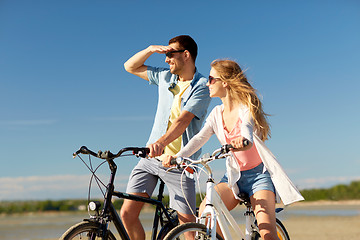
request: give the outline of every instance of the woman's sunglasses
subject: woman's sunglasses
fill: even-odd
[[[218,80],[222,80],[219,78],[215,78],[209,75],[208,80],[209,84],[212,84],[216,82]]]
[[[165,56],[166,54],[166,57],[171,58],[172,58],[174,53],[183,52],[186,50],[184,49],[182,50],[178,50],[166,52]]]

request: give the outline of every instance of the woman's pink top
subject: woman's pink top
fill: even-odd
[[[241,172],[242,171],[249,170],[257,166],[262,163],[262,161],[260,157],[256,148],[255,144],[253,144],[251,148],[249,150],[243,151],[233,151],[235,158],[239,164]],[[239,119],[230,133],[227,129],[223,123],[226,142],[230,144],[231,140],[235,139],[241,136],[241,124],[242,122],[240,118]]]

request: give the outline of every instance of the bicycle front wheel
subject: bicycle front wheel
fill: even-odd
[[[77,224],[71,227],[63,234],[59,240],[67,240],[88,239],[93,239],[91,240],[101,239],[101,229],[100,224],[96,222],[91,222],[85,221]],[[116,240],[116,239],[113,234],[109,231],[108,230],[108,235],[107,239],[112,240]]]
[[[276,218],[276,223],[277,235],[280,240],[290,240],[290,238],[286,229],[280,220]],[[253,240],[261,240],[260,234],[257,232],[255,232],[255,236],[252,237]]]
[[[186,233],[191,233],[194,235],[194,239],[197,239],[206,240],[211,238],[206,234],[207,230],[206,226],[202,224],[198,223],[192,223],[194,222],[190,223],[186,223],[178,226],[171,230],[168,234],[164,239],[165,240],[182,240],[186,239],[184,235]],[[221,240],[223,240],[220,235],[216,234],[216,239]]]

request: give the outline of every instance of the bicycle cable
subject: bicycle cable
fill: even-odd
[[[197,219],[198,217],[191,207],[191,206],[186,196],[182,182],[184,174],[186,175],[186,171],[185,169],[186,167],[190,167],[194,169],[195,170],[193,174],[194,176],[196,173],[196,180],[198,187],[201,202],[203,201],[203,197],[201,192],[200,179],[201,172],[203,172],[206,174],[207,174],[206,170],[203,169],[205,168],[204,166],[200,167],[198,165],[191,163],[187,165],[186,166],[182,172],[181,175],[181,187],[182,193],[186,202],[186,203],[191,211],[193,216]],[[196,171],[197,169],[201,171]]]

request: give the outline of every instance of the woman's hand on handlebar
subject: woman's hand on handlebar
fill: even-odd
[[[230,142],[233,147],[232,151],[244,151],[250,149],[252,147],[252,143],[247,139],[242,136],[239,137],[235,139],[231,140],[231,142]]]
[[[182,158],[178,158],[175,156],[165,155],[165,159],[162,161],[162,165],[165,167],[170,168],[168,169],[175,168],[182,168],[186,171],[191,174],[194,174],[195,171],[193,167],[189,166],[188,166],[182,162],[182,163],[177,162],[177,160],[182,160]]]
[[[162,164],[163,166],[168,168],[173,166],[175,166],[171,164],[171,160],[174,159],[176,159],[176,157],[168,155],[165,155],[165,158],[162,162]]]

